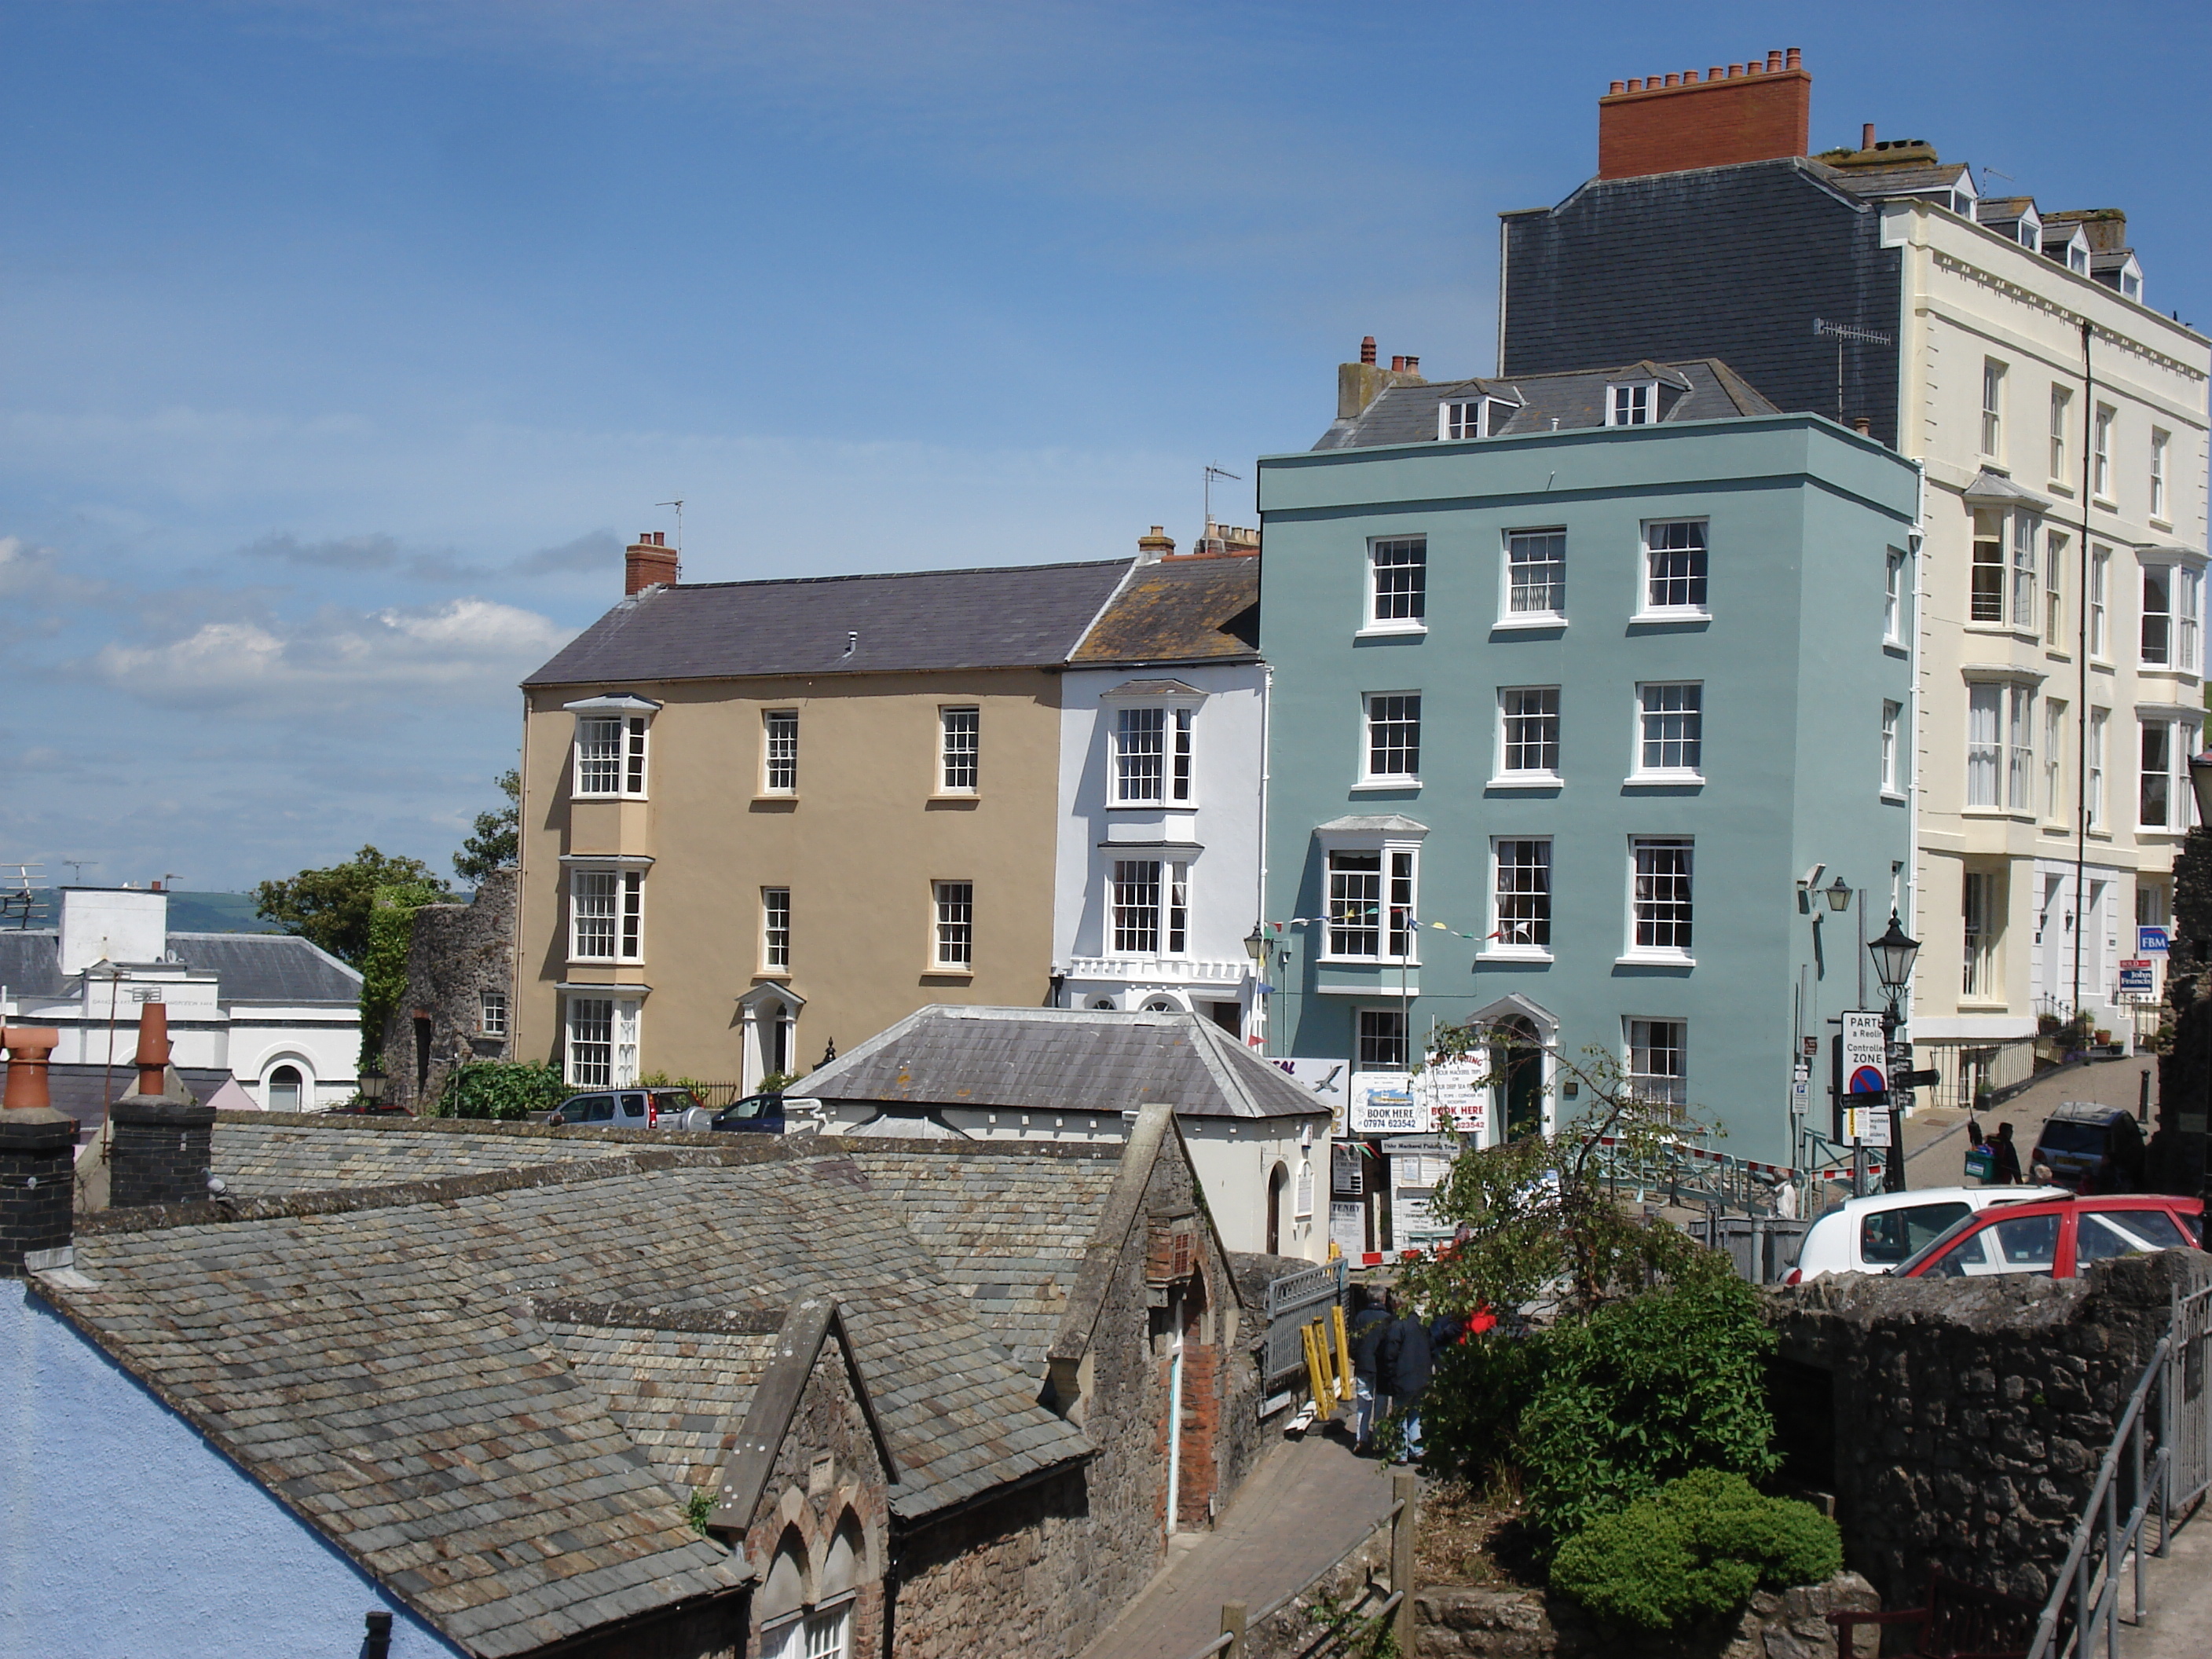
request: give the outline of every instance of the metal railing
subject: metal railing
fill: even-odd
[[[1342,1257],[1310,1270],[1273,1281],[1268,1285],[1266,1306],[1269,1320],[1263,1340],[1263,1369],[1267,1384],[1304,1370],[1305,1362],[1301,1333],[1319,1309],[1342,1299],[1347,1264]]]
[[[2102,1462],[2053,1591],[2040,1615],[2028,1659],[2088,1659],[2101,1638],[2106,1659],[2118,1659],[2119,1605],[2124,1582],[2129,1589],[2130,1622],[2139,1622],[2144,1614],[2143,1555],[2151,1519],[2157,1519],[2155,1556],[2167,1556],[2176,1516],[2212,1488],[2212,1391],[2205,1387],[2209,1325],[2212,1325],[2212,1285],[2175,1298],[2167,1332],[2155,1347],[2126,1406]],[[2134,1498],[2128,1505],[2123,1480]]]

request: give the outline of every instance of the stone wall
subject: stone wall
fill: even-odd
[[[1935,1566],[1955,1577],[2039,1602],[2046,1597],[2121,1412],[2169,1319],[2172,1296],[2212,1278],[2212,1255],[2177,1250],[2094,1265],[2086,1279],[2060,1281],[2025,1274],[1929,1281],[1844,1274],[1772,1292],[1768,1317],[1780,1336],[1780,1362],[1799,1379],[1777,1417],[1781,1442],[1796,1455],[1792,1475],[1833,1492],[1848,1565],[1870,1579],[1890,1607],[1917,1602]]]
[[[1758,1594],[1734,1622],[1664,1636],[1640,1636],[1600,1626],[1570,1598],[1535,1589],[1464,1586],[1423,1587],[1415,1596],[1415,1654],[1420,1659],[1837,1659],[1838,1644],[1825,1615],[1830,1611],[1879,1609],[1874,1587],[1857,1573],[1847,1572],[1822,1584]],[[1870,1633],[1862,1644],[1872,1648]]]
[[[507,999],[508,1030],[512,1032],[517,873],[509,868],[484,877],[470,904],[428,904],[415,911],[406,963],[404,993],[386,1019],[380,1062],[388,1077],[386,1102],[416,1110],[437,1099],[453,1067],[469,1060],[509,1058],[512,1036],[489,1035],[482,1029],[484,993],[495,993]]]
[[[894,1579],[887,1583],[889,1617],[899,1659],[971,1659],[995,1654],[1067,1654],[1078,1652],[1122,1604],[1068,1585],[1067,1561],[1090,1556],[1094,1541],[1086,1512],[1084,1472],[1076,1468],[927,1527],[901,1542]]]

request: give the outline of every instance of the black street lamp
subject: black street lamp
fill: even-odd
[[[1825,891],[1831,911],[1840,914],[1848,909],[1852,896],[1852,890],[1839,873],[1833,882]]]
[[[1243,941],[1248,955],[1255,964],[1255,973],[1263,974],[1272,944],[1266,933],[1264,922],[1255,922],[1253,931]]]
[[[361,1073],[357,1079],[357,1090],[366,1104],[366,1109],[373,1114],[379,1109],[388,1083],[387,1076],[381,1069],[373,1066]]]
[[[1921,943],[1905,935],[1894,909],[1884,934],[1867,945],[1886,1000],[1883,1021],[1891,1146],[1885,1164],[1883,1187],[1888,1192],[1905,1190],[1900,1092],[1894,1079],[1900,1070],[1895,1035],[1899,1025],[1899,1005],[1906,989]]]

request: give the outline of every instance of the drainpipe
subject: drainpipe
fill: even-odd
[[[2082,944],[2087,924],[2084,899],[2087,833],[2087,738],[2091,713],[2087,701],[2090,687],[2087,648],[2088,594],[2093,567],[2091,551],[2091,495],[2096,411],[2092,360],[2093,324],[2086,315],[2080,319],[2084,395],[2081,433],[2081,465],[2079,620],[2077,649],[2077,769],[2076,851],[2072,909],[2074,915],[2070,1018],[2081,1012]],[[2112,730],[2107,722],[2106,772],[2112,773]],[[2107,586],[2107,645],[2109,648],[2112,597]]]
[[[1260,744],[1261,764],[1258,805],[1258,868],[1255,912],[1263,938],[1267,938],[1267,896],[1268,870],[1268,805],[1271,783],[1269,739],[1273,672],[1272,665],[1263,664],[1261,692],[1261,720]],[[1262,1040],[1259,1052],[1268,1053],[1273,1039],[1271,996],[1263,996],[1258,988],[1272,970],[1273,951],[1267,951],[1256,965],[1253,1001],[1257,1030]]]
[[[1168,1412],[1168,1463],[1165,1531],[1171,1538],[1178,1530],[1181,1419],[1184,1347],[1182,1289],[1171,1292],[1170,1314],[1172,1330],[1170,1395]]]

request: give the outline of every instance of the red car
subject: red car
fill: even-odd
[[[2114,1194],[2024,1203],[1984,1210],[1962,1219],[1895,1270],[1896,1276],[1946,1278],[2019,1273],[2071,1279],[2088,1262],[2172,1248],[2199,1248],[2204,1206],[2200,1200],[2158,1194]]]

